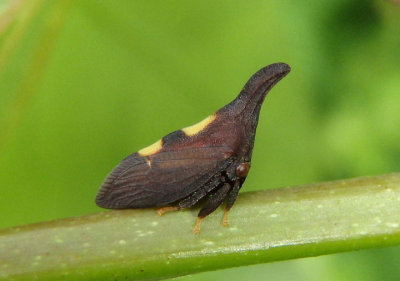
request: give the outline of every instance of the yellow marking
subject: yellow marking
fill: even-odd
[[[161,139],[159,140],[153,144],[138,151],[137,153],[141,156],[147,156],[152,155],[156,153],[161,150],[162,146],[162,141]]]
[[[214,114],[211,115],[207,117],[203,120],[194,125],[184,128],[181,130],[188,136],[192,136],[197,134],[201,131],[208,125],[215,120],[216,116],[215,112]]]
[[[146,158],[145,157],[147,165],[151,168],[152,164],[150,159],[147,155]]]

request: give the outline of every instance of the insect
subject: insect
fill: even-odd
[[[272,87],[290,71],[290,67],[283,63],[275,63],[262,68],[250,78],[236,99],[195,125],[172,132],[153,144],[130,155],[121,161],[108,175],[100,187],[95,200],[98,206],[113,209],[161,207],[158,211],[159,215],[168,211],[184,209],[194,206],[198,201],[206,197],[206,201],[199,211],[193,233],[199,233],[201,220],[215,210],[226,200],[225,211],[222,224],[228,226],[228,212],[234,204],[239,191],[249,172],[256,128],[261,107],[266,95]]]

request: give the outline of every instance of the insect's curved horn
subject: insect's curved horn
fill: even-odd
[[[274,63],[263,68],[256,72],[248,81],[243,88],[238,97],[240,99],[246,102],[255,101],[260,102],[260,99],[264,99],[269,90],[279,81],[290,72],[291,69],[290,66],[284,63]]]
[[[253,115],[251,116],[257,115],[264,100],[266,95],[273,86],[289,73],[291,69],[290,66],[284,63],[275,63],[264,67],[251,76],[239,94],[236,99],[226,106],[229,112],[236,114]]]

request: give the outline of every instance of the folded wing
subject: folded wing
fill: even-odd
[[[216,174],[226,169],[226,167],[232,160],[232,150],[225,146],[210,146],[206,147],[199,147],[185,148],[177,150],[172,150],[161,151],[149,156],[140,156],[137,152],[127,157],[107,176],[100,189],[96,197],[96,204],[101,207],[114,209],[135,208],[162,206],[172,203],[186,197],[198,189],[208,181]]]

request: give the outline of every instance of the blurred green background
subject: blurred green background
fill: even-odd
[[[96,191],[106,174],[125,156],[155,141],[169,132],[195,123],[232,100],[250,76],[261,67],[274,62],[285,62],[292,66],[292,72],[274,88],[268,96],[261,112],[253,156],[252,170],[241,192],[344,178],[400,171],[400,5],[390,1],[199,1],[114,1],[30,0],[0,1],[0,228],[103,211],[93,201]],[[395,247],[224,270],[183,277],[177,280],[396,280],[400,274],[400,248]]]

